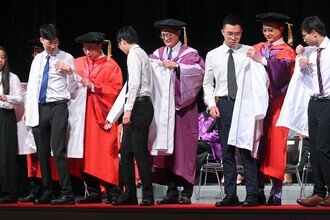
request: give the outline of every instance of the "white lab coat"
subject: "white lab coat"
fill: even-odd
[[[260,139],[263,133],[263,120],[266,115],[269,101],[268,86],[268,76],[264,66],[250,59],[247,59],[244,69],[245,74],[241,74],[241,78],[237,79],[238,87],[229,134],[228,140],[228,144],[235,146],[238,148],[247,149],[251,151],[251,155],[256,159],[258,156],[258,150]]]

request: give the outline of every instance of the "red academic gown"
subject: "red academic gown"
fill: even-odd
[[[288,132],[288,128],[282,127],[276,127],[276,125],[284,100],[289,83],[294,70],[294,66],[296,54],[292,48],[286,43],[271,46],[270,51],[270,57],[267,61],[267,65],[266,69],[270,80],[269,87],[270,101],[266,117],[264,121],[264,134],[260,143],[259,154],[260,169],[267,177],[274,177],[283,181],[286,164],[286,145]],[[263,55],[267,47],[267,42],[261,42],[253,47]]]
[[[116,62],[112,59],[107,60],[106,55],[93,62],[86,56],[84,56],[79,58],[75,59],[76,69],[77,73],[83,78],[89,78],[93,84],[95,92],[93,92],[89,89],[87,94],[85,126],[84,152],[83,163],[83,171],[106,182],[118,185],[118,150],[117,143],[118,125],[114,124],[111,129],[107,131],[103,129],[106,119],[108,113],[116,99],[122,87],[122,71]]]

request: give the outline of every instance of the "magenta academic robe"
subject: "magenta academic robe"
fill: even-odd
[[[200,57],[195,49],[182,45],[178,55],[172,60],[180,64],[180,74],[176,75],[174,71],[171,79],[175,81],[175,89],[174,93],[175,97],[175,108],[176,106],[175,116],[174,151],[172,155],[162,156],[156,156],[153,158],[154,174],[154,182],[161,184],[166,184],[167,180],[164,169],[170,170],[193,184],[195,177],[196,158],[198,139],[198,109],[196,101],[196,97],[202,85],[205,67],[204,60]],[[150,56],[151,59],[164,60],[163,54],[166,47],[161,47]]]

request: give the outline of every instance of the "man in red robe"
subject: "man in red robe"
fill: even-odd
[[[286,144],[288,132],[288,128],[282,127],[275,127],[278,120],[285,96],[294,68],[296,54],[292,48],[284,41],[282,35],[285,27],[285,23],[289,21],[291,17],[277,13],[264,13],[256,16],[256,20],[262,22],[262,28],[263,34],[267,41],[256,44],[253,50],[247,54],[256,61],[262,63],[266,68],[269,78],[270,83],[269,88],[270,101],[267,114],[264,123],[264,134],[260,143],[259,154],[259,163],[260,167],[259,180],[259,204],[274,205],[281,205],[282,187],[282,182],[284,178],[284,172],[286,165]],[[269,200],[265,202],[263,178],[270,178],[273,182]],[[288,31],[288,43],[292,43],[290,36],[291,31],[289,26]]]
[[[111,129],[107,130],[103,128],[105,124],[107,115],[118,95],[122,87],[122,71],[116,62],[108,54],[108,58],[102,50],[105,34],[98,32],[90,32],[76,38],[75,41],[83,44],[83,50],[86,55],[75,59],[76,71],[81,77],[81,82],[83,86],[87,88],[87,94],[85,120],[85,130],[84,151],[82,175],[85,182],[87,184],[88,196],[76,202],[81,203],[102,203],[102,198],[100,184],[106,183],[108,190],[108,202],[112,202],[114,196],[116,195],[118,187],[118,151],[117,142],[118,124],[112,125]]]

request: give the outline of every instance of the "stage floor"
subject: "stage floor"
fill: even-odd
[[[34,205],[31,203],[4,204],[0,205],[0,219],[42,220],[68,220],[77,219],[81,220],[116,219],[124,220],[128,219],[137,220],[141,219],[146,220],[174,220],[178,219],[201,220],[246,220],[250,219],[257,220],[278,220],[306,220],[311,219],[326,220],[330,219],[330,207],[319,207],[307,208],[296,204],[296,200],[299,196],[300,187],[295,184],[288,186],[284,186],[282,206],[270,207],[265,206],[251,207],[229,207],[219,208],[214,206],[215,202],[220,200],[219,185],[209,185],[201,188],[201,198],[196,201],[194,193],[191,205],[156,205],[147,207],[135,206],[114,206],[107,204],[77,205],[63,205],[59,206],[45,205]],[[166,188],[155,184],[155,200],[160,199],[166,194]],[[238,186],[238,196],[242,202],[245,197],[245,186]],[[270,185],[267,185],[265,189],[266,195],[269,195]],[[306,192],[311,193],[312,185],[306,187]],[[139,188],[138,193],[139,199],[141,202],[141,191]],[[197,186],[194,190],[197,191]]]

